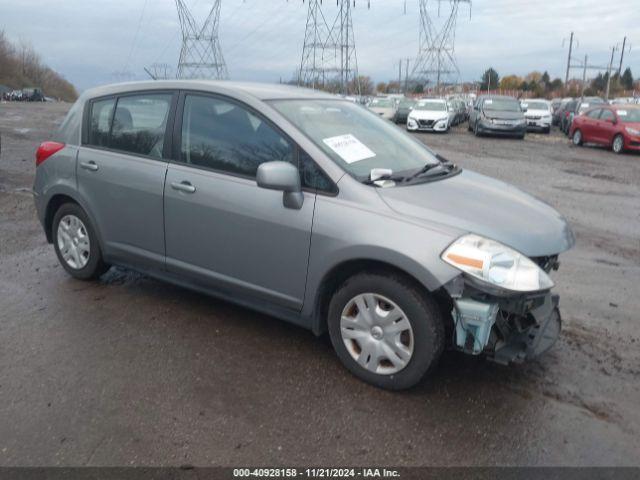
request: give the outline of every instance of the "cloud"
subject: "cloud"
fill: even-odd
[[[50,0],[46,2],[31,0],[0,0],[0,25],[12,39],[30,41],[46,62],[82,89],[116,80],[113,72],[130,71],[136,79],[146,78],[143,68],[155,62],[167,63],[175,67],[180,52],[180,30],[174,1],[114,0],[100,2],[93,0]],[[627,35],[630,45],[640,45],[637,0],[617,0],[615,5],[597,0],[540,0],[533,2],[502,0],[476,0],[471,7],[460,5],[456,34],[456,53],[463,80],[478,79],[484,69],[492,65],[501,75],[526,73],[533,70],[548,70],[551,75],[564,77],[567,51],[563,43],[573,29],[578,40],[577,57],[589,53],[590,63],[608,64],[611,47]],[[291,78],[300,62],[307,15],[307,4],[297,0],[223,0],[220,31],[220,39],[231,77],[243,80],[274,81]],[[418,49],[419,0],[407,0],[407,14],[403,13],[405,0],[371,0],[371,9],[367,9],[366,1],[356,0],[353,18],[360,71],[378,80],[397,78],[399,60],[415,57]],[[187,0],[197,20],[205,19],[212,0]],[[640,75],[640,55],[633,50],[626,57],[625,64]],[[335,2],[325,0],[324,7],[327,18],[334,18],[337,13]],[[439,18],[436,9],[433,16],[435,24],[443,23],[448,6],[443,1]],[[38,22],[24,12],[37,12]]]

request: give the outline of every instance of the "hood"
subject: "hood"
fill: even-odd
[[[571,248],[575,242],[573,232],[565,219],[557,211],[547,204],[506,183],[466,170],[460,174],[444,180],[394,188],[378,189],[380,196],[396,212],[411,217],[448,226],[466,232],[479,234],[498,241],[513,248],[529,257],[555,255]]]
[[[395,111],[396,110],[390,107],[370,107],[370,110],[375,113],[381,116],[390,116],[394,114]]]
[[[490,110],[484,110],[484,113],[487,118],[505,120],[521,120],[525,118],[523,112],[500,111],[498,110],[494,111]]]
[[[530,110],[532,109],[528,110],[524,113],[525,117],[539,116],[540,117],[547,116],[551,116],[551,112],[547,110]]]
[[[442,111],[420,110],[414,110],[410,114],[411,118],[418,120],[436,120],[450,117],[448,111]]]

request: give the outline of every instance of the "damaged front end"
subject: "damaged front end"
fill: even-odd
[[[561,332],[561,319],[558,306],[559,297],[550,292],[553,283],[548,274],[559,267],[558,255],[535,258],[527,258],[496,242],[475,236],[471,236],[455,244],[442,254],[444,259],[464,272],[443,286],[450,301],[450,316],[452,323],[452,348],[474,355],[484,354],[488,359],[501,364],[520,363],[543,354],[553,346]]]

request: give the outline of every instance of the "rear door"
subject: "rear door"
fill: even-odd
[[[597,142],[597,137],[598,119],[601,113],[601,109],[593,109],[578,117],[575,117],[580,119],[580,128],[582,132],[583,137],[583,141],[588,142]]]
[[[170,153],[170,140],[166,134],[167,127],[178,96],[172,92],[143,92],[99,99],[89,103],[87,107],[83,144],[78,153],[78,187],[103,241],[104,253],[107,259],[143,267],[163,267],[165,251],[163,223],[163,199],[164,181]]]
[[[603,109],[598,123],[597,135],[598,139],[597,142],[603,145],[611,145],[614,135],[616,131],[616,126],[614,123],[616,120],[615,114],[611,110],[607,109]]]
[[[263,117],[245,105],[234,100],[205,94],[186,93],[182,95],[176,121],[174,157],[177,161],[169,164],[165,190],[165,226],[167,269],[206,287],[228,292],[232,297],[265,301],[296,311],[301,310],[304,296],[314,208],[316,193],[304,191],[304,203],[300,210],[284,208],[282,192],[258,188],[255,178],[260,163],[277,160],[298,163],[298,151],[294,143]]]

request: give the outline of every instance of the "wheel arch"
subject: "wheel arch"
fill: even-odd
[[[321,335],[327,331],[327,316],[330,299],[340,286],[349,278],[361,272],[373,273],[390,274],[400,276],[412,283],[419,289],[426,293],[435,293],[436,300],[440,300],[437,290],[429,287],[425,282],[420,280],[417,276],[402,268],[382,260],[367,258],[358,258],[343,261],[334,266],[325,273],[320,282],[314,300],[312,330],[317,335]]]
[[[49,243],[53,243],[53,234],[52,230],[54,217],[58,209],[63,205],[67,203],[72,203],[77,205],[84,210],[89,219],[98,238],[99,245],[102,249],[104,245],[99,225],[96,224],[95,218],[90,210],[80,198],[73,192],[65,189],[51,193],[46,203],[44,214],[43,222],[46,238]]]

